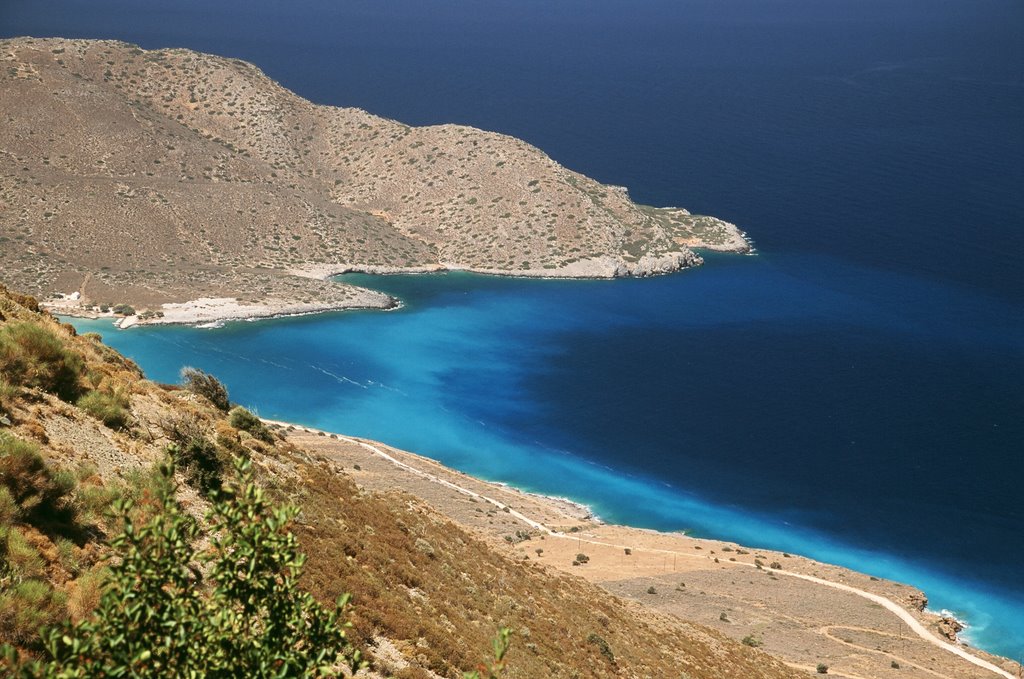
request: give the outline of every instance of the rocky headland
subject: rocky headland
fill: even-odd
[[[390,303],[323,278],[339,271],[408,272],[449,269],[518,276],[571,277],[646,276],[674,272],[703,262],[693,247],[746,253],[751,248],[738,227],[713,217],[693,215],[681,208],[654,208],[633,203],[624,188],[606,185],[567,169],[524,140],[460,125],[412,127],[356,109],[316,105],[283,88],[250,63],[180,49],[148,50],[114,41],[19,38],[0,41],[0,264],[8,282],[45,300],[60,293],[63,313],[83,313],[120,304],[151,313],[135,320],[156,321],[163,304],[182,304],[203,298],[230,300],[255,317],[308,308],[385,307]]]

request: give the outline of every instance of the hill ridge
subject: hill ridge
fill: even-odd
[[[249,63],[180,49],[146,50],[116,41],[19,38],[0,41],[0,200],[0,262],[13,285],[39,296],[79,291],[84,304],[123,302],[145,308],[204,297],[224,297],[255,303],[271,300],[315,302],[330,307],[367,306],[366,294],[315,279],[326,271],[405,271],[456,269],[521,276],[606,277],[663,274],[702,263],[693,246],[745,252],[750,246],[735,225],[675,208],[656,208],[633,204],[624,188],[604,185],[563,166],[532,145],[509,136],[453,124],[413,127],[356,109],[315,104],[293,94]]]

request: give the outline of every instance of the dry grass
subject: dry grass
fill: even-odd
[[[555,574],[532,562],[511,560],[418,501],[401,494],[379,495],[360,491],[355,484],[328,464],[305,460],[300,452],[286,457],[301,479],[301,488],[291,497],[303,510],[297,532],[310,557],[306,578],[307,587],[326,600],[348,590],[356,593],[353,622],[365,644],[380,636],[403,641],[408,660],[442,676],[454,676],[477,663],[498,626],[512,626],[514,642],[509,677],[558,677],[667,676],[756,678],[792,676],[785,668],[765,656],[703,629],[656,617],[643,620],[630,606],[578,578]]]

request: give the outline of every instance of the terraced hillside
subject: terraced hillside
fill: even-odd
[[[208,296],[257,301],[269,298],[358,304],[355,293],[311,278],[346,270],[377,271],[456,268],[521,275],[598,276],[645,275],[672,271],[701,262],[690,246],[745,251],[748,245],[734,226],[716,219],[634,204],[623,189],[604,185],[563,167],[536,148],[518,139],[457,125],[412,127],[358,110],[314,105],[276,84],[251,64],[180,49],[146,51],[120,42],[23,38],[0,41],[0,265],[9,283],[38,295],[79,290],[85,302],[124,302],[144,306]]]

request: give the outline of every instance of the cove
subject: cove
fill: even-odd
[[[221,329],[142,328],[116,333],[108,325],[74,321],[136,358],[153,378],[173,382],[183,362],[209,369],[227,382],[235,399],[269,416],[381,439],[476,474],[587,502],[606,520],[719,536],[798,552],[925,588],[935,608],[951,608],[970,620],[969,640],[1008,657],[1024,654],[1022,417],[1024,410],[1024,228],[1024,6],[1017,0],[647,0],[333,1],[8,0],[0,5],[0,34],[121,39],[149,48],[186,47],[251,61],[284,86],[318,103],[358,107],[411,124],[464,123],[524,138],[570,168],[629,190],[643,204],[678,205],[735,222],[755,238],[760,257],[711,259],[702,270],[643,281],[524,281],[453,275],[358,280],[403,297],[406,308],[387,314],[352,313],[229,325]]]
[[[222,328],[144,327],[115,332],[106,321],[73,320],[80,331],[100,331],[106,341],[140,363],[151,378],[174,383],[182,365],[196,365],[224,379],[234,399],[269,417],[378,440],[429,456],[472,475],[586,503],[604,520],[663,530],[678,530],[802,554],[923,588],[935,609],[948,609],[970,621],[969,641],[1007,656],[1024,649],[1024,592],[1019,577],[1024,551],[1017,532],[1024,513],[1017,484],[1024,471],[1018,448],[1021,439],[1022,322],[1003,301],[970,290],[859,267],[816,256],[764,255],[754,257],[712,256],[702,269],[646,280],[588,281],[521,280],[456,273],[415,276],[344,276],[346,281],[383,290],[404,300],[400,311],[350,312],[229,324]]]

